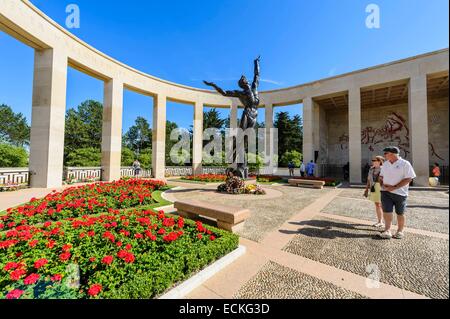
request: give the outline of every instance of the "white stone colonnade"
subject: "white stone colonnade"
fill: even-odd
[[[31,186],[53,188],[62,184],[67,68],[71,67],[104,81],[104,105],[102,135],[102,179],[108,181],[120,178],[123,93],[125,88],[154,98],[153,111],[153,134],[152,169],[154,178],[164,178],[165,165],[166,101],[175,101],[192,105],[194,109],[193,173],[201,173],[203,106],[207,105],[213,107],[230,108],[231,128],[237,128],[237,109],[240,103],[236,99],[224,97],[215,92],[186,86],[160,79],[134,69],[108,56],[85,43],[63,28],[26,0],[1,0],[0,5],[0,29],[13,37],[35,49],[30,158]],[[319,151],[319,106],[316,98],[340,92],[348,92],[348,105],[350,182],[361,183],[361,88],[407,79],[409,86],[409,96],[410,148],[413,164],[418,174],[417,185],[427,185],[429,158],[423,146],[428,144],[427,104],[427,75],[439,73],[448,74],[448,48],[426,54],[288,88],[261,92],[261,105],[265,107],[265,118],[268,129],[273,127],[273,107],[299,103],[303,103],[304,138],[303,149],[305,162],[315,159],[315,152]]]

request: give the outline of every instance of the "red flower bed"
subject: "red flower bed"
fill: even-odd
[[[166,185],[163,181],[146,180],[138,179],[130,179],[128,180],[121,180],[109,183],[100,183],[68,188],[61,192],[54,191],[41,199],[37,199],[33,198],[29,203],[13,208],[8,209],[6,215],[0,217],[0,231],[14,228],[21,225],[30,225],[49,221],[53,221],[93,214],[103,213],[111,209],[134,207],[154,203],[152,196],[153,191],[161,188]]]
[[[201,175],[193,175],[182,177],[182,179],[186,180],[204,182],[221,182],[225,181],[227,177],[226,175],[218,174],[203,174]]]
[[[81,298],[149,298],[163,291],[188,274],[205,266],[212,261],[237,247],[238,237],[228,232],[204,226],[201,222],[194,222],[178,217],[166,216],[163,212],[143,211],[122,211],[110,209],[108,213],[95,216],[84,215],[80,218],[70,218],[61,221],[49,222],[42,226],[22,225],[0,234],[0,298],[32,298],[32,287],[42,281],[64,282],[68,277],[69,266],[74,265],[79,269],[79,287],[75,289]],[[136,281],[142,283],[136,287]]]

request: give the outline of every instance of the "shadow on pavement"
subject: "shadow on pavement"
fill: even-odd
[[[354,224],[324,220],[306,220],[308,221],[296,222],[289,222],[290,224],[302,226],[310,226],[308,227],[302,227],[295,231],[282,229],[278,231],[285,234],[296,234],[311,237],[327,239],[344,238],[366,238],[379,239],[377,230],[367,225],[359,224]],[[355,233],[349,233],[344,230],[356,230],[361,232]]]

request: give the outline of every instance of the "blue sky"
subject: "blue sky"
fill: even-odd
[[[261,90],[281,88],[327,77],[423,53],[448,47],[449,27],[448,0],[345,0],[341,1],[331,0],[312,1],[300,0],[229,0],[215,1],[197,0],[193,1],[177,0],[168,1],[144,0],[115,1],[103,0],[31,0],[35,5],[64,27],[67,14],[64,8],[73,2],[79,6],[81,15],[81,28],[69,30],[91,45],[111,56],[133,67],[158,77],[190,86],[203,87],[202,79],[212,80],[226,89],[234,89],[241,74],[252,75],[252,60],[261,53],[262,77]],[[0,31],[0,103],[5,103],[31,118],[31,104],[33,61],[33,50]],[[72,107],[89,98],[103,101],[103,83],[70,69],[68,75],[67,106]],[[152,99],[132,92],[124,92],[124,131],[129,127],[137,116],[143,116],[152,121]],[[167,118],[187,128],[192,123],[193,111],[192,107],[169,102]],[[366,16],[365,7],[371,3],[377,4],[381,11],[380,29],[368,29],[365,24]],[[293,114],[301,113],[301,105],[281,108]],[[228,110],[222,110],[223,117],[228,116]],[[263,121],[265,115],[261,113],[258,120]]]

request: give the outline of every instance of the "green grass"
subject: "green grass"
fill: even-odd
[[[279,179],[281,180],[277,180],[270,182],[263,182],[257,181],[258,184],[266,185],[281,184],[287,184],[287,180],[283,179]]]
[[[162,193],[163,193],[168,190],[175,187],[176,186],[167,186],[160,190],[159,190],[152,192],[152,199],[157,202],[152,204],[139,206],[124,209],[124,211],[128,211],[137,209],[144,210],[148,210],[150,209],[155,211],[160,207],[167,206],[172,204],[174,203],[166,200],[162,197]]]

